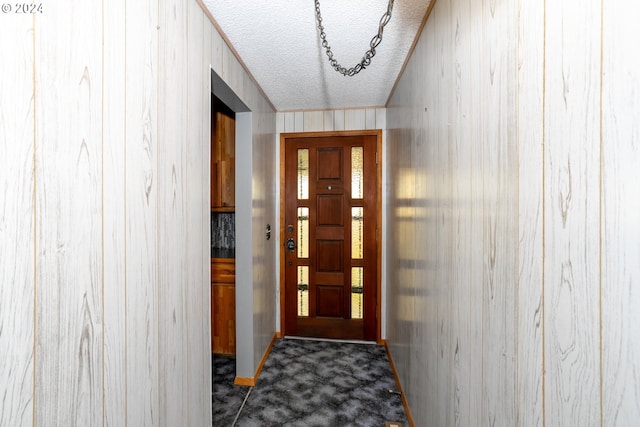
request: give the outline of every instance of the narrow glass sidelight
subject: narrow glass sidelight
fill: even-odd
[[[363,259],[364,233],[363,225],[363,221],[364,207],[352,207],[352,213],[351,224],[352,230],[351,236],[352,240],[351,249],[352,247],[352,252],[351,259]]]
[[[351,315],[352,319],[363,319],[363,300],[364,272],[364,267],[352,267],[351,278]]]
[[[297,149],[297,185],[298,189],[297,196],[298,200],[307,200],[309,197],[309,149]]]
[[[299,317],[309,317],[309,287],[308,282],[309,272],[309,266],[298,266],[297,279],[297,313]]]
[[[351,163],[352,169],[351,173],[352,185],[352,199],[363,199],[364,174],[364,170],[363,147],[351,147]]]
[[[309,207],[299,207],[298,210],[297,223],[298,221],[298,242],[297,246],[298,254],[298,258],[309,258]]]

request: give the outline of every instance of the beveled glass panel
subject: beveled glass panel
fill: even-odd
[[[351,255],[352,259],[362,259],[363,257],[364,231],[363,228],[363,215],[364,207],[352,207],[352,253]]]
[[[298,207],[298,219],[297,217],[298,224],[298,240],[297,244],[298,252],[298,258],[309,258],[309,208],[305,207]]]
[[[363,147],[352,147],[351,153],[352,179],[352,199],[363,199],[363,187],[364,181],[363,172],[364,168],[363,163]]]
[[[299,317],[305,317],[309,315],[309,284],[308,286],[309,266],[298,266],[297,279],[297,312]]]
[[[352,319],[363,319],[363,305],[364,267],[352,267],[351,294],[351,315]]]
[[[297,195],[299,200],[305,200],[309,198],[309,149],[297,149],[297,175],[298,191]]]

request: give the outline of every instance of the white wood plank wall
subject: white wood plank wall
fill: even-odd
[[[387,337],[416,425],[636,426],[640,419],[640,316],[640,204],[637,192],[640,187],[640,56],[633,54],[640,32],[640,8],[619,1],[566,1],[562,2],[437,0],[410,60],[386,108],[388,186],[387,247]]]
[[[73,26],[67,25],[69,11],[60,6],[35,19],[35,90],[36,220],[36,272],[35,276],[36,332],[35,424],[48,423],[59,425],[96,425],[102,423],[102,413],[96,409],[102,406],[103,329],[102,290],[103,257],[102,250],[102,182],[103,178],[102,111],[103,70],[101,49],[95,49],[102,41],[102,19],[102,11],[84,2],[71,2],[69,6],[82,18]],[[54,343],[56,351],[47,349]]]
[[[385,124],[385,108],[358,108],[356,109],[320,110],[312,111],[295,111],[279,112],[276,114],[277,120],[277,133],[294,132],[309,132],[378,129],[383,129]]]
[[[560,425],[593,425],[599,423],[601,415],[600,354],[600,291],[601,287],[600,264],[600,207],[601,141],[600,116],[601,66],[600,47],[602,31],[594,31],[601,23],[601,1],[582,1],[572,0],[546,4],[546,38],[556,42],[547,44],[545,51],[544,158],[544,276],[544,300],[545,418],[553,419]]]
[[[158,243],[157,228],[158,193],[157,189],[159,148],[158,141],[158,38],[155,34],[158,20],[158,2],[148,1],[126,2],[126,58],[125,110],[126,114],[125,155],[120,166],[126,171],[125,184],[125,231],[122,239],[126,248],[125,278],[126,296],[126,373],[126,413],[121,415],[128,424],[153,425],[159,423],[159,389],[158,342],[159,330],[158,293],[157,278],[159,266],[157,260]]]
[[[171,316],[159,316],[159,365],[165,368],[160,374],[159,420],[161,425],[178,425],[188,417],[187,408],[188,401],[180,396],[188,396],[186,338],[188,330],[186,320],[187,310],[186,303],[189,283],[186,275],[188,264],[186,243],[188,244],[186,202],[188,185],[186,181],[186,164],[188,148],[179,143],[186,139],[189,130],[187,124],[187,55],[189,43],[181,43],[182,35],[188,34],[187,13],[187,3],[180,0],[167,0],[165,7],[159,9],[159,42],[163,49],[159,50],[159,78],[158,91],[159,99],[172,99],[174,103],[158,103],[158,146],[163,147],[158,156],[158,265],[163,267],[158,271],[158,309],[160,313],[171,313]]]
[[[190,350],[200,354],[202,366],[197,370],[201,381],[209,383],[212,377],[211,354],[211,340],[200,340],[198,336],[192,335],[199,342],[200,350],[190,346]],[[205,334],[209,334],[211,330],[212,319],[210,287],[201,287],[200,292],[200,303],[202,312],[201,329]],[[203,165],[200,169],[200,181],[206,184],[200,187],[200,200],[202,212],[210,212],[210,167]],[[207,17],[203,17],[203,35],[202,58],[216,58],[213,48],[214,44],[214,34],[219,35],[208,22]],[[210,256],[211,246],[211,222],[204,220],[202,226],[200,240],[200,249],[202,253]],[[209,420],[211,412],[208,403],[197,404],[203,421]],[[201,131],[205,139],[210,138],[211,128],[211,122],[205,120],[200,121]],[[202,281],[210,281],[210,262],[200,264]],[[211,159],[211,144],[203,143],[200,147],[200,155],[202,159]],[[204,73],[200,75],[201,81],[199,90],[204,87],[210,86],[211,77],[210,73]],[[200,99],[201,104],[200,108],[206,112],[210,110],[211,100],[205,96]],[[201,394],[198,398],[208,402],[209,395]],[[194,390],[208,390],[208,384],[204,384]],[[191,415],[191,419],[195,421],[195,415]],[[196,262],[195,268],[199,267]],[[192,290],[197,291],[197,287]]]
[[[517,3],[512,1],[502,2],[489,1],[482,4],[482,33],[480,49],[483,53],[482,60],[474,82],[480,86],[483,105],[482,121],[484,125],[478,136],[482,149],[481,165],[483,202],[482,207],[482,242],[481,251],[483,262],[482,284],[483,288],[482,309],[482,379],[483,387],[481,420],[489,425],[498,419],[501,425],[516,425],[515,397],[516,393],[515,361],[516,331],[515,310],[517,274],[518,220],[518,159],[515,114],[517,110],[516,97],[516,87],[505,82],[516,81]],[[494,391],[488,394],[487,389]]]
[[[29,15],[8,17],[3,14],[0,18],[0,51],[5,59],[0,62],[0,180],[0,361],[0,426],[31,426],[33,422],[33,384],[35,365],[34,345],[35,325],[34,311],[35,275],[34,241],[35,237],[34,206],[35,164],[35,132],[34,128],[35,104],[33,81],[34,65],[33,38],[33,20]]]
[[[521,2],[518,11],[520,17],[518,32],[519,42],[517,48],[518,86],[517,109],[518,124],[517,129],[519,174],[518,183],[519,235],[518,286],[515,304],[518,315],[516,359],[517,370],[528,374],[519,376],[516,385],[516,410],[518,424],[530,426],[541,426],[543,422],[543,371],[542,337],[543,295],[542,277],[543,271],[543,214],[543,119],[544,33],[538,30],[544,26],[544,2]]]
[[[279,198],[277,193],[279,178],[279,166],[277,154],[279,145],[276,136],[276,112],[263,114],[253,115],[254,127],[259,131],[254,135],[252,147],[252,209],[251,214],[253,238],[252,245],[253,258],[248,258],[253,268],[252,275],[253,311],[252,315],[253,327],[253,353],[251,369],[248,376],[253,376],[275,334],[279,317],[277,317],[279,300],[277,297],[279,288],[279,274],[277,268],[279,258],[278,239],[273,237],[280,234],[275,232],[279,223]],[[268,241],[265,237],[265,224],[271,224],[272,236]],[[260,110],[265,111],[267,107],[262,100]]]
[[[202,244],[202,240],[211,234],[205,234],[205,224],[210,223],[210,216],[203,201],[209,199],[211,195],[201,191],[205,185],[198,185],[193,192],[189,190],[189,183],[203,182],[203,169],[209,169],[209,165],[202,160],[210,158],[203,156],[203,147],[211,144],[187,144],[185,160],[185,182],[188,187],[185,195],[186,213],[186,257],[188,264],[186,271],[187,281],[184,307],[185,311],[186,333],[184,338],[185,346],[187,388],[186,413],[187,425],[195,424],[203,419],[202,409],[206,407],[210,397],[199,391],[207,389],[207,383],[212,376],[206,377],[203,371],[207,359],[202,357],[210,352],[203,344],[203,338],[211,331],[206,326],[204,304],[209,302],[204,298],[201,284],[207,281],[208,275],[204,274],[201,263],[197,262],[207,250]],[[187,90],[186,115],[185,140],[195,142],[206,141],[209,136],[208,124],[198,112],[207,111],[207,107],[203,103],[203,96],[196,96],[208,82],[202,78],[207,76],[195,67],[187,67]],[[188,43],[185,64],[200,63],[205,53],[204,32],[205,17],[199,5],[195,2],[187,2],[185,6],[188,26]]]
[[[102,125],[103,139],[103,177],[110,177],[102,180],[103,196],[103,281],[110,286],[103,286],[104,362],[104,389],[112,391],[103,397],[103,425],[126,425],[126,407],[127,385],[126,377],[127,359],[127,314],[125,281],[126,253],[122,250],[126,229],[126,199],[125,194],[126,170],[123,166],[126,156],[126,75],[125,65],[126,57],[122,53],[125,48],[125,29],[126,4],[124,0],[113,1],[104,11],[103,92],[111,94],[108,98],[103,98],[103,121]]]
[[[600,215],[601,239],[600,261],[601,265],[601,314],[602,340],[601,344],[602,384],[602,420],[605,425],[625,426],[638,425],[640,418],[640,294],[640,200],[638,193],[640,186],[640,55],[635,54],[635,45],[640,36],[640,6],[619,0],[603,2],[602,67],[601,98],[600,111],[602,123],[601,136]]]
[[[69,0],[43,5],[42,14],[0,14],[0,168],[0,427],[60,425],[96,426],[211,425],[210,276],[209,160],[210,156],[210,83],[212,67],[225,79],[257,117],[254,131],[265,151],[274,152],[275,112],[239,61],[232,54],[197,1],[169,0],[112,1],[107,4]],[[256,340],[256,352],[261,357],[273,333],[275,320],[271,314]],[[275,178],[275,171],[266,168],[255,175],[268,187]],[[274,303],[264,297],[264,312],[275,313]],[[273,285],[275,274],[271,271],[261,281]],[[273,295],[273,290],[264,286],[263,295]],[[268,254],[264,263],[276,265]],[[277,252],[265,246],[264,253]]]
[[[471,425],[470,415],[472,402],[467,397],[472,389],[472,384],[482,383],[477,376],[480,371],[467,362],[472,354],[478,354],[471,347],[471,330],[468,323],[471,304],[479,300],[470,291],[472,283],[476,283],[468,268],[459,269],[452,263],[449,267],[451,274],[451,320],[450,331],[460,331],[455,338],[450,394],[450,400],[446,409],[450,414],[450,425],[466,426]],[[458,73],[452,76],[451,83],[455,89],[455,101],[450,104],[452,130],[451,137],[451,148],[452,162],[449,171],[452,182],[451,195],[459,200],[469,200],[472,193],[472,167],[474,157],[467,144],[473,134],[470,128],[466,126],[467,118],[472,114],[472,79],[470,73]],[[451,237],[452,251],[457,254],[459,264],[464,265],[472,265],[472,247],[468,244],[472,231],[473,220],[471,206],[465,206],[461,203],[451,202],[453,230]],[[450,59],[461,69],[467,69],[471,61],[471,45],[461,37],[454,34],[451,38],[453,53]],[[471,14],[467,1],[462,4],[450,4],[449,23],[441,25],[452,25],[464,28],[469,26]],[[480,290],[479,286],[473,288]]]

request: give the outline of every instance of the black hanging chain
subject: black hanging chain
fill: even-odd
[[[370,65],[372,59],[376,53],[376,47],[381,43],[383,35],[384,27],[387,25],[391,18],[392,11],[394,0],[389,0],[387,9],[381,18],[379,23],[378,32],[370,41],[370,48],[364,55],[360,63],[348,69],[340,65],[334,57],[331,48],[328,43],[322,22],[319,0],[315,0],[315,3],[317,26],[320,32],[320,36],[322,40],[322,45],[325,49],[331,66],[338,72],[346,76],[353,76],[360,72],[361,70]]]

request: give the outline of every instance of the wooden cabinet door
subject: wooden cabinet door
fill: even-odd
[[[212,283],[212,311],[213,315],[212,328],[212,353],[227,355],[233,355],[236,353],[235,330],[235,285],[231,284]]]
[[[235,320],[236,316],[235,305],[235,259],[228,259],[217,258],[212,260],[211,265],[211,276],[212,338],[212,353],[224,355],[234,355],[236,352],[236,341]]]
[[[227,114],[220,112],[215,112],[213,116],[212,143],[211,158],[211,206],[220,210],[232,210],[235,205],[235,119]]]

